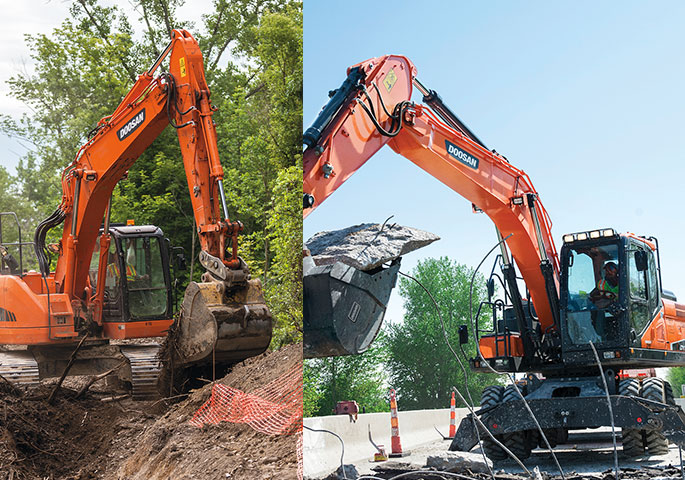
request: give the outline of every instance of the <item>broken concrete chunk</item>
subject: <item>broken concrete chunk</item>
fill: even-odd
[[[355,465],[349,464],[345,464],[344,467],[340,467],[334,472],[325,477],[322,477],[321,480],[332,480],[355,479],[360,475]]]
[[[469,452],[464,452],[448,451],[440,454],[428,456],[426,462],[427,467],[431,467],[441,471],[451,472],[455,473],[468,471],[473,472],[484,473],[488,472],[488,468],[485,463],[482,455]],[[493,464],[488,460],[491,468]]]
[[[321,232],[316,234],[305,243],[310,251],[317,266],[333,264],[337,261],[361,270],[371,270],[380,266],[405,254],[426,246],[440,238],[431,233],[417,229],[393,224],[373,224],[367,223],[346,228],[341,230]]]

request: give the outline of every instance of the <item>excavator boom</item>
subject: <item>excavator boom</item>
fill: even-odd
[[[171,349],[175,366],[200,362],[233,363],[265,351],[271,340],[271,315],[263,298],[259,280],[251,278],[248,267],[238,256],[238,236],[244,225],[229,218],[223,183],[224,173],[220,162],[209,87],[206,82],[202,55],[197,41],[186,30],[173,30],[170,43],[148,71],[142,74],[114,112],[100,121],[92,135],[62,175],[63,194],[60,205],[36,230],[34,241],[40,272],[0,276],[0,288],[6,293],[2,308],[13,313],[16,323],[8,328],[0,324],[0,343],[31,345],[71,344],[87,336],[92,339],[122,338],[120,331],[137,322],[145,327],[127,329],[132,333],[124,338],[159,336],[171,328],[178,346]],[[116,258],[124,255],[124,247],[111,248],[110,212],[113,189],[139,157],[169,124],[177,130],[201,251],[199,259],[205,270],[201,283],[192,282],[186,292],[179,319],[141,318],[131,313],[121,321],[113,323],[102,311],[111,298],[106,298],[108,275],[118,277],[130,295],[151,289],[139,282],[151,283],[150,274],[138,281],[135,266]],[[50,248],[59,252],[55,272],[49,272],[46,239],[47,232],[62,223],[64,227],[60,243]],[[144,256],[158,255],[161,247],[149,248],[149,237]],[[96,273],[90,268],[94,250],[99,255]],[[169,71],[158,73],[159,67],[168,56]],[[129,245],[146,236],[142,233],[128,239]],[[125,247],[129,255],[135,255],[136,250]]]

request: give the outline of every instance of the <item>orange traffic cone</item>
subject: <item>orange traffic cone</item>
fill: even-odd
[[[456,418],[455,420],[456,409],[455,394],[453,391],[452,394],[450,404],[450,419],[449,434],[448,439],[454,439],[456,432]]]
[[[409,455],[410,451],[403,452],[401,444],[399,432],[397,404],[395,394],[395,390],[391,388],[390,393],[391,427],[391,453],[388,457],[401,457]]]

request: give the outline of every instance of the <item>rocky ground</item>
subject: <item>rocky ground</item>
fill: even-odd
[[[195,390],[185,398],[162,401],[133,402],[129,399],[112,402],[101,401],[113,394],[106,385],[96,386],[82,399],[74,399],[80,380],[70,378],[52,406],[45,401],[52,388],[48,382],[31,391],[18,390],[0,380],[0,480],[49,479],[81,480],[100,479],[245,479],[297,478],[297,436],[267,436],[243,424],[224,423],[197,428],[188,423],[192,416],[211,395],[211,384]],[[249,393],[279,377],[302,362],[301,345],[293,345],[275,352],[262,355],[238,365],[219,382]]]

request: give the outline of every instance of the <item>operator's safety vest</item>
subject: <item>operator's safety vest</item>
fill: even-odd
[[[132,265],[128,264],[126,266],[126,273],[127,281],[132,281],[136,279],[137,275],[135,269]],[[118,277],[119,273],[117,265],[114,263],[110,263],[108,266],[108,275]]]
[[[603,279],[598,282],[598,289],[602,291],[608,291],[617,295],[618,295],[619,291],[619,288],[618,283],[616,286],[612,286],[606,279]]]

